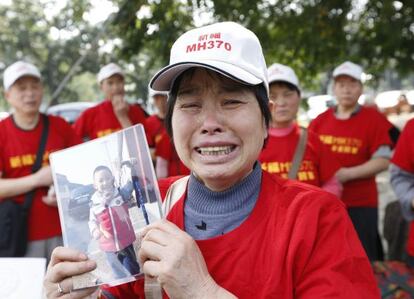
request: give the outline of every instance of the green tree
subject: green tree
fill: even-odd
[[[8,5],[0,5],[0,52],[1,62],[0,71],[15,61],[21,59],[29,61],[38,66],[42,74],[45,86],[45,98],[48,103],[51,96],[76,60],[86,51],[90,51],[94,37],[100,29],[92,26],[82,18],[84,12],[91,8],[89,2],[82,0],[70,1],[57,13],[52,17],[45,16],[45,10],[56,4],[56,1],[22,0],[17,0]],[[78,73],[85,71],[96,72],[99,67],[99,57],[95,55],[96,51],[91,51],[79,68]],[[54,99],[54,103],[68,101],[78,100],[82,92],[69,86],[64,88],[59,98]]]
[[[304,0],[300,1],[282,0],[275,1],[263,0],[242,1],[238,0],[203,0],[187,1],[185,6],[182,1],[165,0],[167,1],[149,1],[150,4],[139,1],[127,1],[128,5],[119,11],[120,18],[116,24],[118,36],[123,40],[122,45],[118,50],[124,59],[128,60],[137,55],[149,55],[147,69],[150,73],[168,62],[168,51],[172,43],[178,36],[196,23],[194,16],[201,11],[211,11],[211,22],[231,20],[241,23],[256,33],[262,43],[267,63],[279,62],[291,65],[297,72],[304,86],[326,92],[333,68],[339,63],[345,60],[352,60],[363,65],[367,71],[374,75],[374,81],[379,80],[386,68],[391,68],[403,75],[412,70],[414,62],[413,47],[414,18],[412,1],[368,0],[365,6],[361,6],[361,2],[353,0]],[[150,6],[151,15],[147,18],[136,17],[145,6]],[[149,29],[155,24],[158,28],[154,32]],[[122,21],[128,18],[128,22]]]

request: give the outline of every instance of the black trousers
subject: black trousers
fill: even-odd
[[[380,237],[378,230],[378,209],[369,207],[353,207],[348,209],[348,213],[354,225],[356,231],[370,261],[384,260],[384,256],[383,249]]]

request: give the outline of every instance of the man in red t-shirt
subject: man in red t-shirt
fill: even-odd
[[[50,124],[41,169],[34,173],[30,172],[38,150],[40,137],[44,126],[44,115],[38,111],[41,104],[43,95],[43,86],[39,70],[34,65],[22,61],[18,61],[8,67],[4,73],[4,83],[5,97],[14,112],[7,118],[0,122],[0,201],[6,198],[12,198],[19,203],[23,203],[26,193],[34,189],[35,193],[31,207],[28,222],[28,248],[25,257],[45,257],[49,259],[52,251],[57,246],[62,245],[61,229],[57,207],[56,198],[51,192],[48,193],[48,187],[53,183],[49,163],[49,154],[54,151],[69,147],[81,141],[67,122],[60,117],[52,116],[47,116]]]
[[[157,91],[150,89],[149,92],[154,105],[156,109],[156,113],[148,117],[145,121],[145,128],[148,145],[150,149],[152,158],[155,163],[155,149],[161,138],[161,136],[165,131],[164,120],[167,110],[167,104],[168,94],[167,92]]]
[[[101,89],[105,96],[105,100],[101,103],[84,111],[76,121],[73,126],[78,135],[85,140],[93,139],[104,136],[130,126],[140,123],[144,124],[146,115],[143,109],[138,105],[132,105],[125,101],[124,75],[120,67],[114,63],[110,63],[101,68],[97,76],[97,79]]]
[[[377,226],[378,218],[378,197],[375,176],[382,171],[388,169],[392,143],[389,133],[393,125],[375,108],[358,105],[358,100],[363,91],[362,78],[362,67],[351,62],[346,62],[336,67],[333,73],[334,81],[333,89],[338,105],[324,112],[311,122],[310,128],[318,134],[323,143],[329,146],[342,167],[336,174],[337,178],[343,183],[342,199],[347,206],[349,214],[370,260],[379,260],[383,258],[382,248]]]
[[[411,221],[407,243],[408,263],[412,266],[414,266],[414,222],[412,222],[414,219],[414,119],[410,119],[405,126],[401,134],[397,144],[391,161],[392,163],[390,169],[392,186],[401,204],[403,216],[406,220]]]
[[[307,135],[304,153],[299,162],[298,171],[294,174],[290,173],[292,168],[295,152],[299,142],[301,134],[305,134],[304,128],[300,128],[296,121],[299,106],[301,99],[300,94],[299,81],[293,69],[285,65],[276,63],[268,68],[269,88],[269,105],[272,115],[272,119],[268,133],[268,139],[266,144],[259,157],[263,169],[270,173],[284,178],[288,178],[288,174],[300,181],[320,187],[340,197],[342,189],[342,185],[335,176],[335,173],[340,167],[330,151],[329,148],[322,144],[317,135],[307,129]]]

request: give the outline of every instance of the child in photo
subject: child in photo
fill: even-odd
[[[93,175],[93,179],[95,191],[91,198],[92,203],[90,211],[89,222],[90,232],[94,239],[98,240],[100,249],[105,252],[107,258],[116,279],[123,278],[138,274],[140,270],[133,247],[133,243],[136,239],[129,213],[129,202],[133,189],[131,182],[120,188],[116,188],[115,184],[115,180],[111,170],[106,166],[101,165],[95,168]]]

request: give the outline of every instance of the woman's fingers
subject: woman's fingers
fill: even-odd
[[[98,289],[95,287],[91,288],[73,291],[62,294],[59,294],[55,297],[47,297],[50,298],[69,299],[85,299],[90,297],[87,297],[91,295]]]
[[[165,219],[161,219],[161,220],[154,222],[143,229],[141,233],[141,234],[144,238],[146,234],[153,229],[157,229],[173,235],[178,235],[182,233],[182,230],[177,226],[171,222]]]
[[[88,260],[86,255],[79,251],[70,248],[58,247],[53,252],[44,281],[44,286],[47,298],[83,298],[93,293],[93,289],[84,290],[71,294],[73,287],[72,276],[82,274],[91,271],[96,268],[96,264],[93,260]]]
[[[52,253],[51,260],[49,264],[49,267],[51,267],[58,263],[62,261],[82,261],[87,260],[87,256],[83,253],[77,250],[69,248],[59,246],[54,249]]]
[[[162,246],[165,246],[171,242],[171,234],[162,230],[161,230],[158,228],[153,228],[146,232],[142,239],[142,242],[149,241],[155,242],[156,243]]]
[[[160,268],[160,263],[159,261],[155,261],[147,260],[143,265],[142,269],[144,274],[154,277],[158,277],[160,274],[161,273]]]
[[[57,282],[61,281],[66,278],[69,277],[76,275],[79,275],[84,273],[89,272],[96,268],[96,262],[91,260],[86,260],[88,261],[74,262],[62,262],[58,264],[56,264],[52,270],[50,278],[52,282]]]

